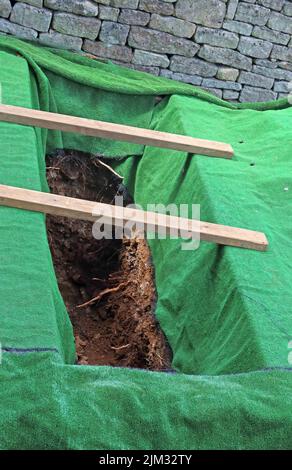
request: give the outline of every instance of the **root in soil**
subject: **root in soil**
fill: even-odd
[[[156,300],[156,292],[149,248],[146,241],[141,239],[105,240],[95,240],[92,234],[92,223],[60,217],[47,216],[47,228],[50,247],[60,290],[73,325],[78,359],[78,364],[91,364],[138,368],[161,371],[171,369],[171,352],[164,335],[154,315]],[[75,151],[59,151],[55,154],[47,157],[47,179],[52,193],[94,201],[112,203],[116,195],[123,195],[125,204],[132,203],[120,177],[95,156]]]

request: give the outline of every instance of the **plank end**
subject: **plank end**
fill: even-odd
[[[232,146],[228,144],[226,144],[226,151],[225,156],[226,154],[225,158],[230,159],[232,159],[234,156],[234,151]]]
[[[268,240],[265,234],[261,232],[255,232],[256,238],[252,240],[248,241],[246,241],[242,247],[243,248],[252,249],[258,251],[264,252],[268,250],[269,244]]]

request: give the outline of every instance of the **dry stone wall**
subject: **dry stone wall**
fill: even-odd
[[[292,78],[292,1],[281,0],[101,0],[0,0],[0,33],[13,35],[24,39],[35,40],[45,45],[80,51],[105,59],[110,59],[122,65],[154,74],[196,85],[209,90],[218,96],[231,101],[262,101],[287,96]]]

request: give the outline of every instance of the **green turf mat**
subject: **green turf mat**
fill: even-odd
[[[108,161],[125,176],[125,180],[136,201],[144,207],[149,203],[201,204],[201,218],[207,221],[265,231],[270,243],[269,251],[263,253],[203,243],[197,251],[181,251],[181,240],[151,240],[150,244],[155,268],[158,297],[156,314],[174,352],[173,366],[177,373],[167,374],[102,367],[74,366],[75,352],[71,325],[58,289],[48,246],[44,215],[0,207],[0,292],[1,304],[0,337],[3,353],[1,368],[0,448],[145,449],[291,448],[291,366],[288,361],[288,343],[292,339],[291,248],[292,218],[289,208],[291,189],[292,109],[286,100],[270,103],[235,106],[224,102],[196,88],[68,53],[54,51],[8,37],[0,38],[0,79],[4,103],[77,115],[228,142],[234,147],[236,157],[231,161],[173,151],[94,139],[10,124],[0,123],[0,183],[46,191],[44,153],[61,146],[100,153],[113,159]],[[154,106],[155,95],[165,95],[160,105]]]

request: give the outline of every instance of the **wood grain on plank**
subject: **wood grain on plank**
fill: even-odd
[[[105,224],[124,227],[127,222],[134,222],[138,225],[144,225],[146,231],[158,232],[163,230],[167,234],[173,233],[173,230],[177,230],[181,233],[188,233],[190,236],[199,234],[201,240],[219,244],[245,248],[263,251],[267,250],[268,242],[264,233],[238,228],[167,215],[162,217],[158,213],[100,203],[40,192],[8,186],[0,185],[0,205],[33,211],[41,212],[52,215],[80,219],[95,222],[101,215]]]
[[[117,124],[106,122],[59,114],[19,107],[0,104],[0,120],[12,123],[68,132],[78,133],[89,136],[104,138],[120,141],[126,141],[139,144],[178,150],[187,152],[215,157],[230,158],[234,155],[233,149],[229,144],[186,136]]]

